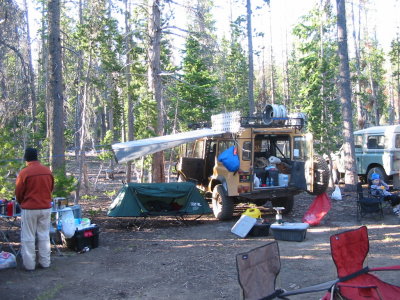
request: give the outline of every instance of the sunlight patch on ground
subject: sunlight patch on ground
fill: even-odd
[[[281,254],[280,258],[283,259],[293,260],[300,259],[320,259],[320,257],[316,256],[309,255],[305,255],[289,256],[282,256]]]

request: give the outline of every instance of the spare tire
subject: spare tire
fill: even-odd
[[[311,191],[307,191],[309,194],[314,195],[319,195],[325,193],[328,187],[329,183],[330,176],[329,167],[327,163],[323,158],[323,157],[319,155],[315,155],[314,158],[314,164],[313,185],[313,190]]]

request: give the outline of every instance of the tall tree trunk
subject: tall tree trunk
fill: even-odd
[[[74,138],[75,154],[77,160],[79,157],[80,137],[82,122],[82,99],[84,91],[82,82],[83,78],[83,51],[79,49],[78,53],[77,78],[77,85],[76,83],[77,90],[77,94],[75,104],[75,127]],[[82,0],[79,0],[79,23],[82,27],[83,23]]]
[[[131,53],[128,51],[126,55],[126,66],[128,70],[125,74],[125,78],[127,87],[127,116],[128,114],[127,122],[128,132],[127,137],[128,141],[132,141],[134,138],[134,120],[133,103],[133,99],[132,94],[128,91],[130,91],[131,79],[131,72],[129,71],[131,67]],[[126,37],[125,41],[127,49],[132,49],[133,45],[132,37],[131,28],[129,21],[130,13],[130,0],[124,0],[125,6],[125,35]],[[132,172],[132,166],[131,162],[127,162],[126,178],[126,182],[131,182]]]
[[[273,49],[272,30],[272,17],[271,8],[268,1],[269,13],[269,25],[270,45],[270,72],[271,72],[270,76],[271,92],[271,103],[274,104],[275,104],[275,93],[276,95],[275,86],[275,75],[274,62]]]
[[[371,95],[373,104],[374,117],[375,121],[375,125],[378,126],[380,125],[380,117],[378,103],[376,87],[373,77],[373,67],[371,63],[372,62],[367,62],[368,66],[369,74],[369,82],[371,91]]]
[[[289,69],[289,58],[288,47],[287,32],[287,28],[285,24],[285,45],[284,56],[285,56],[283,60],[284,66],[284,90],[285,100],[284,104],[286,107],[290,107],[291,102],[290,99],[290,83],[289,76],[290,78]]]
[[[48,43],[46,43],[46,39],[45,34],[47,26],[46,23],[46,13],[47,9],[45,8],[45,4],[46,3],[42,2],[41,12],[42,10],[41,19],[41,29],[42,33],[41,40],[41,63],[40,70],[37,74],[42,74],[38,84],[38,94],[43,94],[43,98],[47,100],[48,98],[48,86],[49,74],[48,76],[49,71],[48,48]],[[45,101],[46,130],[46,138],[49,139],[50,135],[50,105],[49,101]],[[47,153],[47,156],[50,156],[50,153]]]
[[[85,154],[83,149],[82,151],[82,138],[84,133],[83,124],[84,120],[83,109],[84,104],[83,97],[85,97],[85,86],[86,86],[83,82],[83,51],[79,50],[78,54],[77,87],[77,93],[75,105],[75,131],[74,135],[75,155],[78,165],[79,174],[78,175],[78,182],[75,195],[74,204],[78,204],[80,197],[82,183],[82,174],[84,171]],[[80,25],[83,25],[83,15],[82,0],[79,0],[79,21]]]
[[[30,34],[29,19],[27,0],[24,0],[24,4],[25,14],[27,26],[27,38],[28,46],[27,44],[28,56],[28,67],[29,79],[30,97],[31,115],[33,127],[33,132],[36,133],[38,129],[38,127],[36,123],[36,103],[37,103],[35,87],[35,78],[33,66],[32,61],[31,40]]]
[[[361,99],[360,95],[361,89],[361,85],[360,81],[361,77],[360,62],[360,50],[358,46],[359,40],[359,35],[360,34],[356,35],[356,30],[354,14],[354,1],[352,1],[352,10],[351,17],[352,15],[353,33],[354,48],[355,52],[356,64],[355,63],[357,77],[355,91],[356,91],[355,98],[356,102],[357,118],[358,129],[363,129],[365,125],[365,119],[363,115]],[[358,32],[360,32],[360,12],[358,18],[359,21]],[[361,9],[359,6],[359,13]]]
[[[355,165],[355,158],[353,129],[352,116],[351,90],[350,81],[350,76],[348,52],[347,37],[346,19],[345,4],[345,0],[336,0],[337,6],[338,43],[340,63],[340,98],[342,109],[343,122],[344,150],[346,154],[345,161],[345,185],[347,190],[354,190],[357,182],[357,175]]]
[[[53,170],[63,169],[65,166],[65,159],[64,154],[65,150],[64,127],[64,109],[63,86],[62,70],[61,49],[60,24],[60,0],[49,0],[48,5],[49,40],[49,56],[50,66],[48,89],[48,103],[50,103],[50,162]]]
[[[252,27],[251,18],[252,20],[251,0],[247,0],[246,9],[247,7],[247,24],[248,46],[248,56],[249,68],[248,77],[249,77],[248,81],[248,85],[249,107],[249,116],[253,115],[255,111],[254,98],[254,92],[253,88],[254,84],[254,71],[253,54],[252,33]]]
[[[150,41],[149,52],[148,82],[149,90],[157,104],[157,110],[158,114],[156,132],[158,136],[164,135],[164,106],[162,96],[162,86],[160,74],[161,70],[160,65],[161,43],[161,23],[160,0],[148,0],[150,14],[149,17],[148,30]],[[152,181],[157,182],[165,182],[164,165],[164,152],[162,151],[154,154],[152,164]]]

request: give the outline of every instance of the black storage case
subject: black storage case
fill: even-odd
[[[270,223],[264,223],[260,224],[255,224],[252,228],[249,233],[249,236],[257,237],[258,236],[268,236],[269,234]]]
[[[71,238],[67,238],[65,239],[66,245],[69,249],[76,251],[80,251],[84,248],[87,247],[91,249],[98,247],[99,241],[99,226],[97,225],[92,225],[91,227],[85,228],[81,230],[76,230],[74,236]]]

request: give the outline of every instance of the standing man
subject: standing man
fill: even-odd
[[[31,271],[35,269],[36,265],[36,257],[35,246],[36,234],[38,241],[38,259],[39,267],[47,269],[50,265],[50,232],[51,209],[52,193],[54,185],[54,179],[50,169],[42,165],[38,160],[37,150],[33,148],[26,148],[24,158],[27,166],[21,170],[16,180],[16,186],[15,193],[17,202],[20,204],[22,210],[21,215],[21,243],[23,264],[26,270]]]

